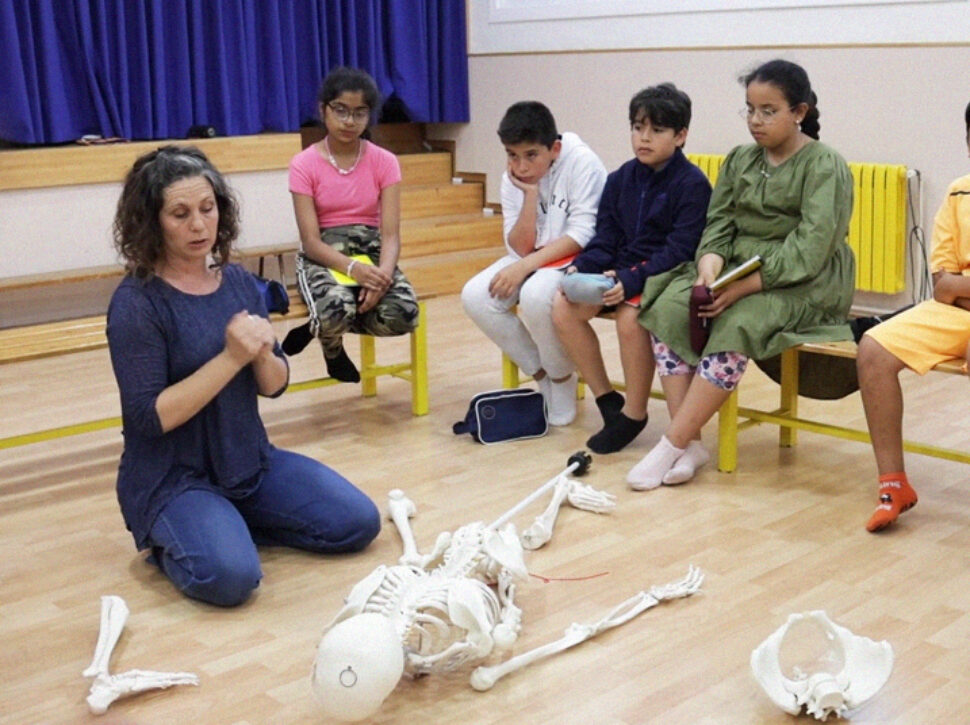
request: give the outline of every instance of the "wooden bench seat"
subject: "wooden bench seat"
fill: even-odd
[[[106,327],[106,316],[101,315],[71,320],[0,329],[0,365],[59,355],[107,348]],[[361,366],[361,396],[370,397],[377,395],[377,377],[388,376],[404,379],[411,383],[412,413],[416,416],[427,415],[429,408],[427,362],[426,307],[423,298],[419,303],[419,325],[411,335],[410,357],[408,361],[387,365],[378,365],[376,358],[375,337],[359,334]],[[121,420],[118,416],[1,438],[0,449],[120,426]],[[306,319],[307,308],[296,292],[291,290],[289,311],[284,315],[275,313],[270,316],[273,321]],[[315,379],[290,383],[287,392],[296,392],[340,383],[329,376]]]

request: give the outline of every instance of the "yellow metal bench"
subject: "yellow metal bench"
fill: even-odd
[[[107,347],[105,315],[80,319],[10,328],[0,330],[0,365]],[[377,395],[377,377],[391,376],[407,380],[411,383],[412,414],[416,416],[426,415],[429,409],[427,359],[426,307],[424,300],[419,300],[419,325],[410,335],[410,360],[396,364],[379,365],[376,360],[375,337],[359,334],[361,362],[361,393],[365,398]],[[0,438],[0,449],[11,448],[32,443],[121,426],[121,418],[116,416],[23,434]],[[340,381],[324,377],[290,384],[287,392],[296,392],[336,384]],[[306,317],[306,307],[299,298],[291,295],[289,312],[285,315],[271,315],[273,321]]]
[[[798,412],[799,352],[851,358],[856,358],[857,346],[852,342],[833,342],[829,343],[809,343],[790,348],[781,354],[781,379],[778,409],[767,411],[738,406],[736,390],[720,410],[718,438],[719,470],[729,472],[735,469],[737,462],[737,432],[752,426],[765,423],[779,426],[780,447],[793,447],[797,442],[797,431],[802,430],[867,443],[872,442],[868,431],[800,418]],[[970,463],[970,453],[917,442],[904,441],[903,447],[906,451],[964,463]],[[965,375],[962,361],[950,360],[938,365],[932,370],[950,374]]]

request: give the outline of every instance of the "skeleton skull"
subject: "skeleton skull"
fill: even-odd
[[[312,674],[312,690],[329,717],[344,721],[358,721],[372,716],[399,681],[404,671],[404,655],[399,636],[389,619],[376,613],[362,613],[337,623],[328,631],[319,644]]]

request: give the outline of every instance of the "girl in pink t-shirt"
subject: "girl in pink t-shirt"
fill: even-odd
[[[291,160],[288,177],[303,251],[297,256],[297,280],[311,317],[307,324],[291,331],[281,345],[290,356],[302,350],[314,336],[320,338],[329,376],[345,382],[359,382],[359,372],[344,350],[342,338],[347,331],[387,337],[412,332],[419,320],[415,291],[398,268],[401,169],[395,155],[365,139],[372,112],[379,106],[379,95],[372,77],[359,69],[339,68],[327,75],[319,93],[319,111],[327,132],[323,140],[304,149]],[[345,274],[351,281],[337,279],[332,272]]]

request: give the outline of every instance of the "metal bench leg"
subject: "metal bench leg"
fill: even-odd
[[[503,388],[512,389],[519,387],[519,370],[516,364],[503,352],[502,359],[502,382]]]
[[[797,348],[790,348],[782,352],[781,365],[780,407],[783,415],[793,419],[798,417],[798,395],[799,361]],[[781,425],[779,433],[779,446],[784,447],[794,447],[797,442],[797,428]]]
[[[361,385],[363,397],[372,397],[377,395],[377,384],[376,377],[372,375],[365,375],[364,373],[375,367],[376,356],[375,351],[375,338],[369,335],[359,335],[360,343],[361,367],[362,378]]]
[[[424,302],[418,302],[419,311],[418,325],[411,334],[410,344],[411,348],[412,413],[416,416],[426,415],[429,411],[427,356],[426,308]]]
[[[734,389],[718,411],[718,471],[730,473],[736,470],[738,454],[737,449],[738,419],[738,390]]]

